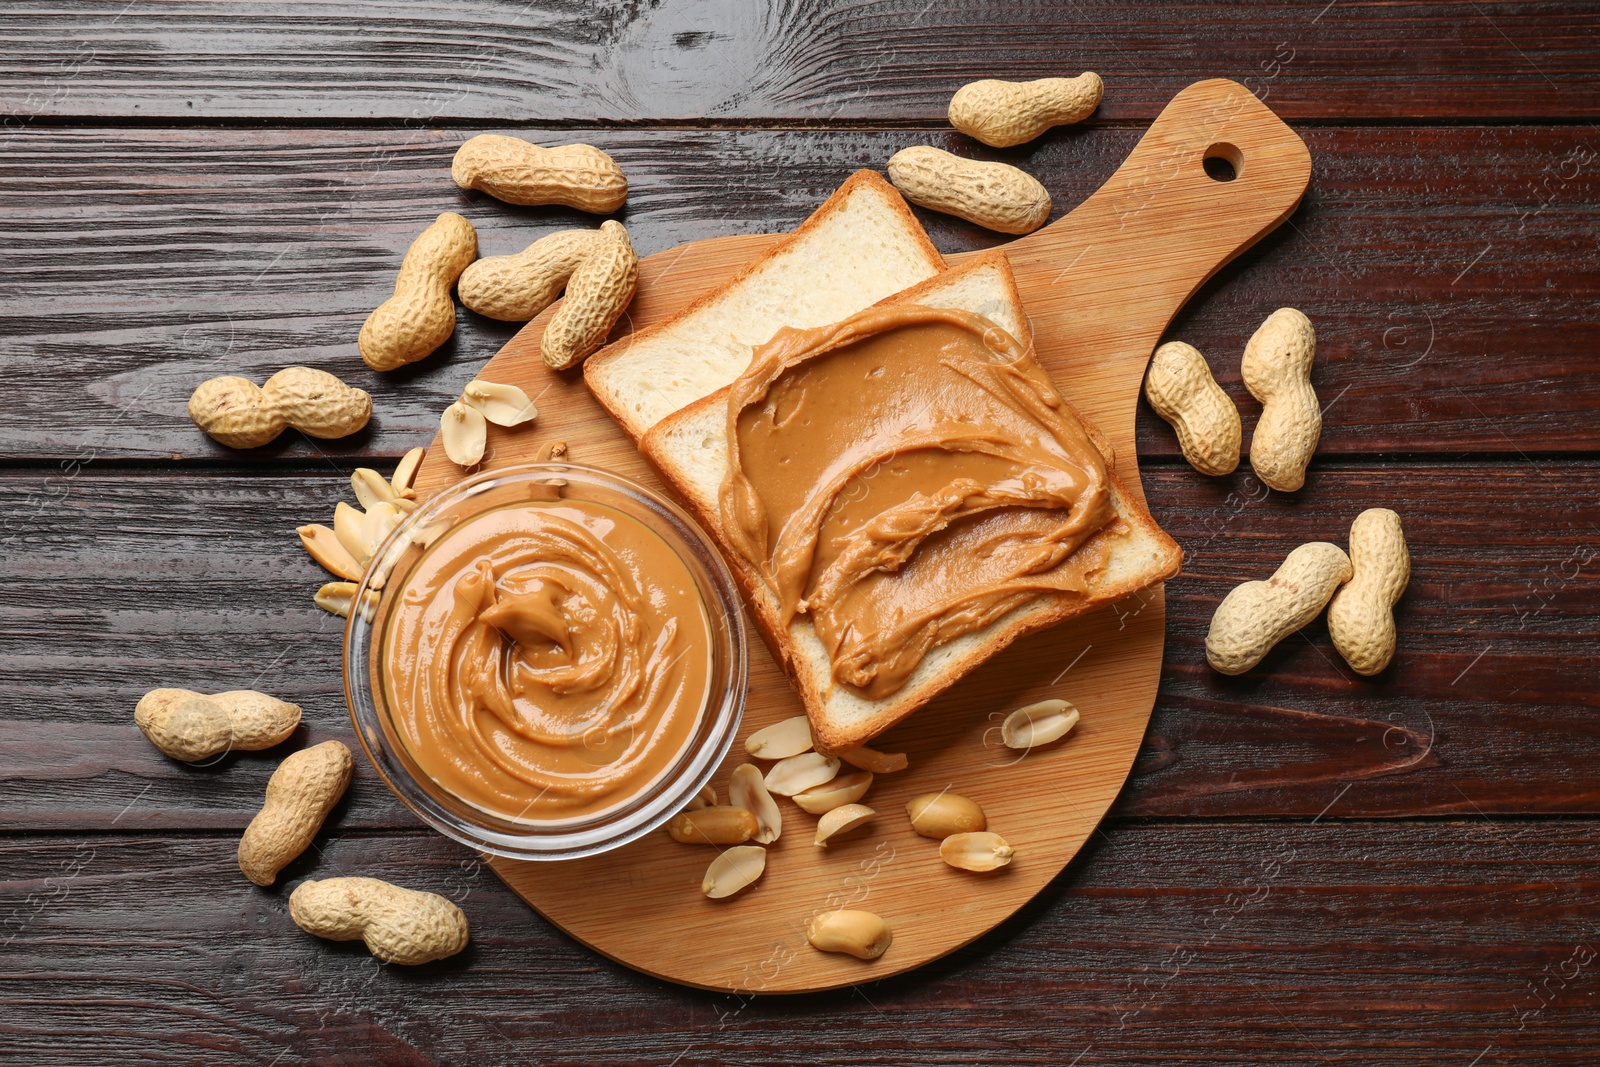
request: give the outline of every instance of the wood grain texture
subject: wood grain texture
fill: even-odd
[[[485,254],[512,252],[552,229],[594,224],[573,211],[511,207],[454,189],[447,163],[467,131],[26,129],[7,138],[0,179],[9,209],[0,222],[0,362],[17,402],[0,428],[0,459],[172,458],[264,464],[330,455],[395,457],[436,430],[438,414],[517,327],[461,312],[456,338],[427,362],[386,376],[362,367],[353,340],[365,315],[388,295],[403,248],[440,210],[464,210],[478,226]],[[1251,424],[1259,408],[1238,381],[1238,358],[1250,333],[1274,307],[1302,306],[1320,329],[1316,385],[1329,407],[1321,455],[1466,451],[1510,455],[1600,448],[1600,356],[1591,341],[1600,297],[1600,143],[1587,130],[1450,128],[1322,129],[1301,129],[1316,161],[1310,194],[1288,224],[1222,271],[1181,314],[1169,335],[1198,345]],[[958,134],[936,131],[594,131],[591,139],[618,156],[635,187],[623,217],[642,254],[708,236],[792,229],[854,168],[880,165],[899,147],[922,140],[963,151]],[[261,452],[233,453],[202,436],[183,415],[188,393],[203,378],[228,371],[264,377],[295,362],[324,367],[375,393],[372,428],[346,441],[310,443],[292,431]],[[1062,215],[1104,182],[1136,143],[1137,130],[1104,129],[1051,135],[1038,145],[1001,154],[1042,177]],[[921,213],[936,243],[947,253],[990,247],[1001,239],[946,216]],[[1137,447],[1143,457],[1177,455],[1172,430],[1141,407]]]
[[[1315,816],[1338,788],[1352,784],[1331,815],[1600,813],[1591,765],[1600,737],[1600,533],[1583,501],[1600,498],[1600,462],[1552,459],[1538,463],[1322,465],[1309,483],[1314,505],[1262,491],[1247,475],[1209,480],[1182,466],[1145,467],[1144,484],[1154,515],[1187,550],[1187,574],[1167,584],[1167,666],[1150,728],[1121,803],[1125,810],[1152,815]],[[0,471],[0,589],[0,829],[242,830],[276,762],[289,747],[335,737],[352,741],[340,675],[340,622],[309,602],[323,575],[298,546],[294,526],[327,518],[349,481],[334,470],[188,474],[90,468],[77,474]],[[1399,608],[1401,639],[1397,663],[1376,680],[1358,679],[1341,665],[1318,621],[1271,653],[1263,667],[1236,679],[1215,675],[1204,662],[1203,639],[1214,607],[1235,583],[1271,574],[1288,550],[1309,539],[1341,540],[1355,514],[1380,504],[1398,508],[1406,523],[1415,576]],[[159,756],[131,725],[132,709],[141,693],[160,684],[211,690],[255,686],[303,705],[307,726],[284,750],[230,757],[212,770],[193,770]],[[416,825],[360,760],[355,787],[332,825],[343,828]]]
[[[1269,493],[1247,473],[1216,481],[1176,470],[1152,488],[1155,514],[1186,548],[1185,575],[1174,585],[1160,707],[1174,716],[1154,724],[1141,758],[1145,775],[1124,798],[1129,811],[1165,814],[1225,814],[1234,790],[1261,800],[1279,794],[1276,781],[1296,780],[1290,811],[1315,815],[1313,780],[1350,784],[1347,802],[1370,814],[1478,813],[1482,797],[1510,788],[1541,763],[1566,768],[1536,788],[1536,811],[1587,806],[1600,799],[1582,765],[1592,750],[1588,741],[1567,752],[1537,740],[1551,721],[1529,704],[1562,705],[1558,716],[1588,716],[1599,701],[1600,661],[1591,650],[1600,622],[1593,598],[1600,592],[1600,527],[1591,508],[1570,506],[1587,463],[1519,463],[1488,467],[1332,468],[1317,472],[1294,502]],[[1323,619],[1287,639],[1254,670],[1233,679],[1214,672],[1205,661],[1204,641],[1214,607],[1240,581],[1267,577],[1294,546],[1318,539],[1346,545],[1350,521],[1369,506],[1398,510],[1413,557],[1412,579],[1396,613],[1404,636],[1393,664],[1372,680],[1355,675],[1331,647]],[[1521,755],[1478,748],[1489,722],[1527,732]],[[1537,654],[1500,658],[1527,637],[1543,644]],[[1377,800],[1392,784],[1409,796]],[[1521,510],[1552,508],[1544,522]],[[1244,551],[1252,558],[1247,570],[1231,561]],[[1554,691],[1582,678],[1577,689],[1558,696]],[[1447,771],[1428,786],[1429,767]]]
[[[419,2],[249,4],[144,0],[130,10],[123,0],[26,1],[9,5],[3,30],[9,56],[0,77],[7,112],[16,116],[114,116],[144,120],[336,119],[434,124],[460,119],[521,122],[532,116],[587,121],[940,121],[954,89],[977,77],[1032,78],[1097,70],[1108,84],[1098,121],[1149,120],[1185,84],[1218,75],[1245,81],[1287,118],[1488,119],[1594,118],[1600,110],[1591,46],[1600,24],[1592,6],[1579,3],[1406,3],[1378,6],[1273,2],[1244,5],[1147,0],[1105,5],[998,2],[930,5],[924,0],[646,4],[614,0],[589,5],[570,0]]]
[[[1600,826],[1591,821],[1507,822],[1471,818],[1457,822],[1107,823],[1091,849],[1031,906],[979,943],[916,973],[832,993],[786,998],[722,997],[660,983],[607,962],[552,930],[461,849],[433,835],[341,835],[274,892],[251,887],[232,867],[232,838],[56,835],[0,842],[0,937],[13,964],[0,984],[0,1059],[74,1066],[134,1061],[228,1064],[536,1064],[851,1065],[1090,1064],[1275,1064],[1380,1063],[1394,1067],[1460,1067],[1464,1064],[1588,1065],[1600,1036],[1592,899],[1600,889]],[[299,879],[337,873],[381,876],[458,900],[472,924],[472,945],[459,957],[418,968],[380,967],[356,944],[323,943],[299,931],[287,917],[287,893]]]

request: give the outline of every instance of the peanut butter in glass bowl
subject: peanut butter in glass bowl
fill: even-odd
[[[355,603],[376,601],[350,617],[345,644],[346,691],[359,740],[385,782],[419,817],[448,836],[488,853],[529,860],[573,858],[615,848],[660,826],[698,794],[726,753],[738,728],[746,686],[745,633],[734,582],[704,533],[677,507],[636,483],[605,472],[565,463],[541,463],[492,472],[469,479],[429,500],[401,523],[375,556]]]

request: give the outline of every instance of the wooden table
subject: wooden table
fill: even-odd
[[[1600,778],[1600,344],[1600,15],[1578,3],[1021,4],[504,3],[19,0],[0,15],[0,324],[0,827],[0,1058],[9,1063],[820,1063],[1589,1064],[1600,1041]],[[850,171],[919,142],[1016,162],[1042,178],[1063,212],[1100,184],[1177,89],[1210,75],[1242,79],[1302,133],[1316,160],[1310,195],[1288,224],[1206,286],[1171,331],[1205,351],[1250,424],[1258,410],[1237,376],[1243,340],[1272,308],[1298,305],[1319,325],[1317,387],[1328,408],[1321,451],[1302,493],[1268,495],[1247,473],[1207,480],[1183,464],[1168,427],[1144,410],[1138,435],[1152,510],[1187,549],[1186,575],[1168,585],[1169,645],[1162,694],[1134,776],[1091,848],[1037,900],[990,936],[923,971],[829,995],[749,1000],[663,985],[598,958],[529,912],[470,853],[420,828],[367,769],[287,883],[335,871],[375,874],[450,895],[471,915],[473,946],[457,959],[413,970],[377,966],[360,947],[311,940],[289,922],[285,890],[259,891],[236,872],[233,848],[283,748],[198,770],[163,759],[132,728],[132,704],[153,685],[264,689],[302,704],[315,737],[350,737],[339,678],[339,622],[310,604],[320,576],[291,529],[327,517],[356,465],[387,466],[433,432],[438,413],[513,329],[463,312],[455,341],[421,366],[380,378],[361,367],[352,342],[411,237],[440,210],[465,210],[491,255],[586,218],[463,195],[447,180],[450,154],[473,131],[596,143],[619,158],[634,187],[623,217],[642,253],[706,235],[790,228]],[[1375,681],[1352,675],[1315,622],[1244,678],[1222,678],[1203,663],[1202,636],[1218,598],[1308,539],[1342,540],[1351,517],[1371,504],[1402,512],[1415,559],[1396,666]],[[295,362],[331,368],[376,395],[372,430],[346,442],[314,444],[291,433],[262,453],[231,453],[201,436],[183,416],[188,391],[214,373],[265,374]],[[980,152],[943,122],[948,95],[967,79],[1072,73],[1099,70],[1108,92],[1094,120],[1014,150]],[[923,216],[940,248],[960,251],[1000,240],[948,217]]]

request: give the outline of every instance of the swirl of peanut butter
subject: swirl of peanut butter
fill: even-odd
[[[476,806],[510,819],[557,819],[594,813],[635,795],[668,770],[693,735],[709,690],[711,633],[696,585],[681,559],[658,535],[629,516],[597,502],[565,500],[504,506],[470,518],[436,540],[406,576],[398,604],[385,626],[382,674],[393,721],[415,761],[438,785]]]
[[[808,330],[783,330],[756,352],[748,369],[730,386],[727,402],[728,471],[719,497],[722,526],[733,546],[772,585],[783,625],[806,613],[831,657],[834,678],[876,699],[900,690],[929,650],[988,624],[1037,595],[1082,595],[1085,573],[1073,553],[1114,517],[1105,458],[1032,356],[1006,330],[972,312],[901,304],[869,309],[839,324]]]

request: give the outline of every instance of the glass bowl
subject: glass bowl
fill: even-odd
[[[375,554],[357,594],[346,630],[344,661],[346,695],[360,745],[386,784],[419,818],[448,837],[486,853],[517,859],[560,860],[595,854],[621,846],[662,825],[701,791],[727,752],[740,724],[747,683],[746,636],[736,583],[705,533],[677,506],[636,482],[596,469],[552,461],[498,470],[474,476],[432,497],[403,519]],[[386,622],[428,544],[459,523],[504,505],[547,498],[552,494],[614,508],[650,529],[676,553],[692,577],[710,628],[710,660],[708,697],[685,745],[651,784],[598,813],[546,820],[505,818],[459,797],[438,784],[420,768],[393,722],[377,669],[384,642]]]

